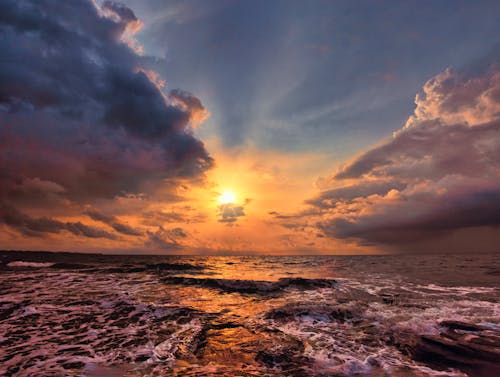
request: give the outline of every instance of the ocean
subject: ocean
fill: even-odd
[[[122,256],[60,253],[0,251],[0,376],[500,376],[500,254],[450,255],[310,256]]]

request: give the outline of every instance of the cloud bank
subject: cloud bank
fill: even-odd
[[[474,250],[494,250],[494,244],[485,245],[484,238],[499,241],[500,211],[500,65],[494,64],[484,69],[462,73],[449,69],[429,80],[415,99],[416,108],[402,129],[394,133],[392,138],[354,158],[328,179],[321,183],[331,186],[307,202],[322,214],[317,226],[327,237],[354,240],[363,245],[379,245],[393,249],[421,251],[431,244],[442,249],[438,251],[455,251],[441,248],[449,246]],[[467,245],[460,244],[467,238]]]
[[[11,203],[1,207],[0,220],[23,233],[35,232],[39,234],[64,229],[76,235],[109,237],[109,233],[93,233],[79,225],[42,218],[49,226],[37,226],[35,221],[22,212],[23,208],[77,205],[81,208],[93,200],[114,198],[120,196],[146,195],[168,179],[174,189],[178,180],[199,178],[214,163],[202,143],[190,131],[209,115],[197,97],[181,90],[165,91],[164,84],[150,68],[153,58],[142,56],[140,47],[133,36],[143,25],[128,6],[105,0],[101,5],[89,0],[57,2],[47,0],[25,1],[8,0],[0,2],[0,48],[3,52],[0,61],[0,203]],[[94,219],[111,226],[114,231],[124,235],[136,236],[141,233],[112,218],[96,217],[97,213],[87,213]]]
[[[0,203],[0,221],[26,236],[33,237],[42,237],[48,234],[57,234],[63,231],[66,231],[76,236],[81,236],[91,238],[107,238],[112,240],[116,239],[115,235],[99,228],[86,225],[80,222],[65,222],[45,217],[41,217],[35,218],[25,214],[13,207],[5,204]]]

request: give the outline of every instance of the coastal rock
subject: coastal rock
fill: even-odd
[[[451,366],[460,370],[473,377],[494,377],[500,375],[500,332],[481,325],[457,321],[443,321],[439,323],[445,329],[438,335],[422,335],[415,340],[411,347],[411,353],[413,358],[417,361],[423,362],[434,367],[445,369]]]
[[[477,331],[481,331],[490,330],[485,326],[478,325],[476,324],[459,321],[445,320],[447,321],[442,321],[438,324],[451,330]]]
[[[346,305],[317,305],[297,303],[291,303],[280,307],[272,309],[266,313],[265,318],[268,319],[272,319],[281,322],[289,322],[301,317],[307,317],[313,320],[320,321],[336,321],[343,322],[355,318],[358,314],[354,308],[349,307]]]

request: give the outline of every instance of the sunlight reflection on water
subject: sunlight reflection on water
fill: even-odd
[[[416,376],[463,375],[461,371],[449,369],[438,371],[403,352],[413,337],[423,334],[438,335],[442,330],[438,322],[449,319],[485,325],[484,333],[495,331],[500,319],[499,293],[497,281],[498,256],[488,256],[467,261],[454,257],[249,257],[119,257],[102,257],[99,261],[77,256],[70,265],[47,265],[5,264],[0,276],[0,361],[0,374],[9,375],[60,375],[64,374],[103,375],[144,375],[156,376],[183,375],[258,375],[283,376],[384,374]],[[468,264],[468,270],[459,277],[454,274],[457,265]]]

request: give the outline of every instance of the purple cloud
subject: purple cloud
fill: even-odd
[[[85,212],[89,217],[96,221],[98,221],[108,225],[113,228],[117,232],[125,235],[134,236],[141,236],[142,232],[139,230],[132,227],[125,223],[121,222],[114,216],[106,215],[97,210],[93,209],[89,209]]]
[[[138,54],[139,47],[133,37],[142,24],[129,7],[107,0],[100,6],[89,0],[77,0],[69,2],[8,0],[0,2],[0,46],[4,57],[0,62],[0,202],[8,202],[20,208],[31,206],[61,207],[68,201],[83,206],[95,200],[127,195],[146,195],[168,179],[171,188],[175,188],[177,180],[198,179],[214,164],[202,142],[193,136],[191,129],[209,115],[197,97],[180,90],[166,92],[151,69],[154,59]],[[110,224],[118,233],[133,234],[137,232],[113,220]]]
[[[177,241],[180,239],[184,239],[188,237],[186,233],[183,229],[178,227],[170,229],[166,229],[160,226],[157,231],[147,231],[147,238],[145,244],[145,246],[152,249],[169,250],[178,250],[184,247]]]
[[[496,229],[500,223],[500,68],[493,64],[487,71],[471,74],[462,74],[449,69],[428,81],[416,99],[416,109],[403,128],[395,133],[392,138],[354,158],[325,181],[330,187],[308,201],[320,214],[317,226],[325,235],[334,238],[353,239],[362,244],[374,244],[392,247],[399,250],[412,249],[412,243],[429,240],[449,240],[460,237],[460,233],[468,229]]]
[[[86,225],[80,222],[65,222],[46,217],[32,217],[22,212],[11,206],[0,203],[0,222],[9,226],[24,235],[32,237],[43,237],[50,233],[55,234],[66,231],[76,236],[81,236],[91,238],[105,238],[115,240],[117,237],[113,234],[99,228]]]

